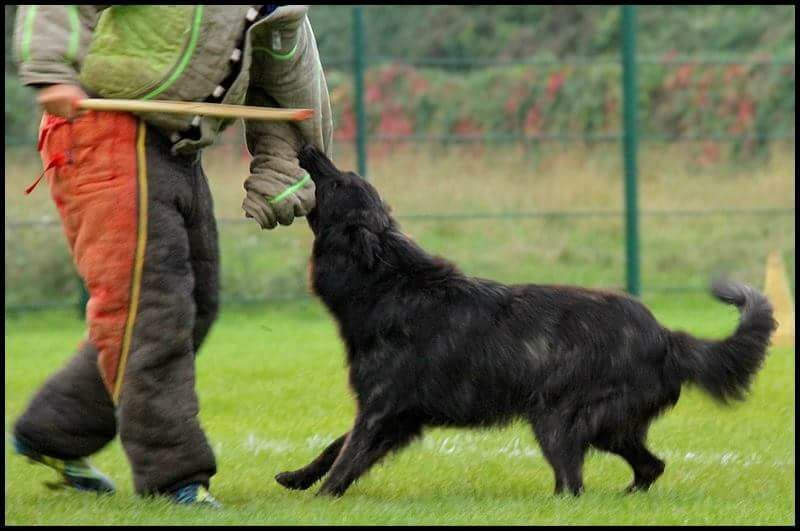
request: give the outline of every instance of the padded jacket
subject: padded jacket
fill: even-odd
[[[294,163],[296,146],[308,142],[329,152],[332,126],[329,96],[306,6],[268,6],[274,10],[247,28],[248,20],[263,6],[197,5],[78,5],[36,5],[18,7],[14,36],[14,47],[22,83],[29,85],[67,83],[80,84],[90,95],[108,98],[202,101],[212,95],[238,64],[240,69],[219,103],[306,108],[314,109],[314,118],[291,125],[279,122],[245,122],[248,144],[252,155],[251,174],[274,178],[290,183],[301,176],[303,172],[279,170],[279,158]],[[173,151],[187,153],[212,144],[220,132],[235,120],[150,113],[141,113],[142,118],[176,138]],[[188,131],[199,124],[199,133],[178,138],[175,134]]]

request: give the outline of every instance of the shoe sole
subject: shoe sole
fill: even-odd
[[[114,494],[115,488],[109,479],[102,475],[89,465],[89,470],[94,472],[99,475],[86,475],[76,470],[70,470],[70,464],[64,460],[51,458],[28,448],[22,445],[15,439],[14,444],[16,453],[27,458],[29,462],[43,465],[57,472],[61,477],[63,484],[55,483],[45,483],[50,488],[55,489],[61,486],[73,488],[79,491],[86,492],[95,492],[98,494]]]

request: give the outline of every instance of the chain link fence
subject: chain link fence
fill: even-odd
[[[779,248],[789,264],[794,285],[794,57],[739,52],[736,56],[686,56],[672,50],[653,55],[647,43],[650,25],[636,34],[637,13],[628,8],[629,27],[623,31],[623,17],[604,10],[605,31],[616,32],[618,49],[587,57],[535,57],[395,56],[386,54],[371,29],[383,14],[384,6],[339,8],[349,26],[336,34],[335,50],[351,49],[350,57],[321,55],[331,91],[336,125],[334,155],[343,167],[350,165],[375,183],[393,206],[403,227],[427,248],[459,263],[468,273],[513,282],[562,282],[625,289],[637,293],[704,290],[711,274],[726,271],[759,286],[766,252]],[[217,203],[221,240],[223,302],[242,303],[295,299],[307,296],[306,265],[312,237],[303,222],[264,233],[237,211],[248,161],[238,126],[204,155]],[[57,217],[44,196],[22,199],[21,189],[42,170],[35,151],[35,126],[28,136],[6,137],[6,312],[85,304],[85,294],[72,266]],[[21,91],[6,75],[6,121],[9,125],[9,91]],[[637,19],[653,24],[644,6]],[[29,98],[32,125],[38,112]],[[624,120],[624,106],[638,112]],[[440,35],[443,42],[459,35]],[[631,60],[623,66],[624,51]]]

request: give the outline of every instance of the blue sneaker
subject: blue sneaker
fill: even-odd
[[[15,437],[13,437],[13,445],[16,453],[26,457],[32,462],[38,462],[56,471],[60,477],[60,481],[44,483],[51,489],[72,488],[81,491],[95,492],[99,494],[111,494],[115,492],[115,488],[111,480],[95,468],[84,458],[68,460],[59,459],[44,455],[32,449]]]
[[[204,486],[198,483],[193,483],[180,488],[169,496],[173,502],[183,505],[194,505],[194,504],[207,506],[216,509],[222,509],[221,505],[210,493]]]

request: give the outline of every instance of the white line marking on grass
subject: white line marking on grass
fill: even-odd
[[[277,453],[283,453],[293,449],[296,445],[292,441],[267,439],[260,439],[251,433],[248,436],[245,442],[245,448],[257,455],[261,453],[268,453],[272,452]]]
[[[541,451],[519,437],[513,437],[498,447],[496,439],[485,434],[454,434],[441,437],[424,437],[419,445],[421,451],[443,455],[463,455],[484,458],[494,458],[500,456],[510,459],[542,459]],[[734,451],[712,452],[699,452],[671,450],[655,450],[654,453],[668,462],[689,462],[707,465],[715,465],[749,467],[755,465],[764,465],[772,467],[781,467],[794,466],[794,459],[767,459],[756,453],[744,454]],[[281,454],[300,448],[321,451],[337,438],[332,435],[315,434],[300,441],[292,440],[262,439],[251,433],[247,437],[243,445],[245,450],[256,455],[263,453]]]

